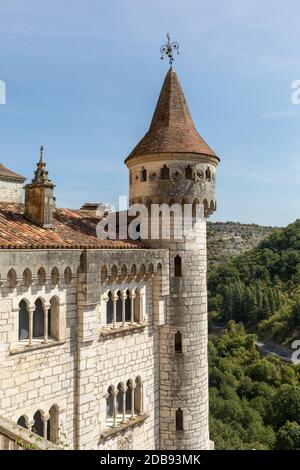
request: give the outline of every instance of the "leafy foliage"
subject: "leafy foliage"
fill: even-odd
[[[238,322],[242,322],[248,327],[258,328],[259,331],[271,331],[272,335],[280,341],[291,340],[297,333],[300,323],[300,219],[283,229],[277,229],[266,239],[261,242],[257,247],[215,268],[211,268],[208,281],[209,297],[209,310],[212,317],[224,322],[232,319]]]
[[[295,449],[300,447],[300,388],[299,384],[300,366],[292,366],[280,363],[276,358],[262,358],[255,346],[256,335],[246,333],[243,325],[230,321],[222,335],[211,335],[209,342],[210,382],[210,433],[217,449]]]

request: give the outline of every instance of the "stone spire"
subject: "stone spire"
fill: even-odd
[[[48,176],[48,171],[46,171],[46,165],[43,154],[43,145],[40,148],[40,158],[31,183],[25,186],[25,216],[30,220],[43,228],[53,228],[53,210],[55,205],[54,203],[53,190],[55,186]]]
[[[163,153],[188,153],[201,154],[216,157],[215,153],[198,133],[195,127],[176,72],[171,67],[165,78],[151,123],[149,130],[133,150],[127,158],[127,160],[139,155]]]
[[[44,149],[42,145],[40,148],[40,158],[38,163],[37,164],[37,168],[35,172],[34,173],[34,178],[32,179],[32,183],[35,183],[42,184],[54,187],[53,183],[49,180],[48,175],[48,171],[46,171],[46,164],[44,160],[44,158],[43,153]]]

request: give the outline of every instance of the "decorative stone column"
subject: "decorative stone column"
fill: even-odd
[[[122,423],[125,423],[126,421],[126,416],[125,418],[126,412],[126,387],[122,384],[121,390],[122,394]]]
[[[143,323],[144,321],[144,300],[143,295],[140,291],[139,298],[139,318],[138,323]]]
[[[130,292],[131,306],[131,319],[130,321],[131,325],[134,324],[134,307],[135,299],[136,295],[134,291],[132,291]]]
[[[47,438],[47,425],[50,418],[50,414],[46,412],[41,415],[41,416],[43,423],[43,436],[46,440]]]
[[[113,314],[113,328],[116,328],[116,306],[117,296],[115,292],[113,292],[112,295]]]
[[[113,426],[111,426],[115,428],[117,426],[116,423],[116,398],[117,394],[115,389],[113,388],[111,392],[112,397],[113,401]]]
[[[35,310],[35,307],[31,307],[33,306],[29,307],[29,329],[28,342],[27,346],[32,346],[33,332],[33,314]]]
[[[49,314],[50,304],[45,304],[44,307],[44,338],[43,343],[47,343],[48,341],[48,318]]]
[[[140,414],[141,416],[144,412],[144,406],[143,389],[143,382],[140,378]]]
[[[134,397],[135,393],[135,390],[133,382],[131,385],[131,418],[129,419],[134,419],[135,410],[134,403],[135,395]]]
[[[122,327],[126,326],[125,325],[125,305],[127,304],[125,304],[127,296],[126,291],[122,291],[121,293],[122,305]]]
[[[27,420],[27,429],[32,431],[32,429],[34,425],[34,421],[32,418],[31,420]]]
[[[109,300],[109,296],[106,294],[104,294],[102,298],[102,299],[105,303],[105,326],[107,326],[107,304]]]

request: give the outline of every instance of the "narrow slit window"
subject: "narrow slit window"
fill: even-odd
[[[182,412],[181,408],[178,408],[176,412],[176,431],[183,431],[183,410]]]
[[[180,256],[178,254],[174,259],[174,267],[175,277],[182,277],[182,261]]]
[[[175,352],[178,353],[182,353],[182,335],[178,330],[175,335]]]
[[[141,180],[142,182],[146,182],[147,180],[147,171],[144,167],[141,171]]]

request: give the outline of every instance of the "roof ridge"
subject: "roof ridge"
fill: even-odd
[[[26,177],[23,176],[13,171],[6,167],[1,163],[0,164],[0,177],[2,177],[14,179],[22,180],[22,182],[26,180]]]

